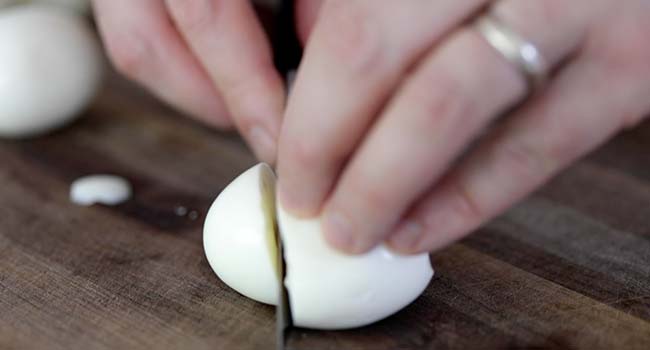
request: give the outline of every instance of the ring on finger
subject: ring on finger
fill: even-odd
[[[547,62],[536,45],[525,39],[506,25],[493,15],[489,13],[485,13],[476,19],[475,23],[475,27],[480,35],[485,39],[487,43],[497,51],[520,71],[527,83],[529,92],[534,92],[543,86],[548,77],[548,66]]]

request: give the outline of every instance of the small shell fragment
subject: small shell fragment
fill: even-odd
[[[116,205],[122,203],[130,198],[132,193],[132,189],[130,183],[123,178],[115,175],[98,174],[81,177],[73,182],[70,189],[70,200],[77,205],[88,206],[92,205],[96,203],[108,205]]]

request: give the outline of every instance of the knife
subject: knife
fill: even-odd
[[[274,34],[272,38],[272,43],[274,54],[274,61],[276,68],[284,79],[289,79],[289,75],[297,69],[302,55],[302,48],[295,29],[294,0],[280,0],[275,9],[274,18]],[[278,304],[276,310],[276,350],[285,350],[287,341],[292,327],[292,322],[290,305],[288,292],[284,283],[286,272],[286,267],[284,259],[282,242],[277,223],[275,226],[277,250],[277,260],[278,276],[280,280],[279,287]]]
[[[294,11],[294,7],[295,1],[291,0],[281,0],[276,3],[274,11],[274,25],[272,39],[272,44],[274,55],[274,61],[276,68],[285,79],[289,73],[296,70],[300,62],[302,55],[302,47],[296,31]]]
[[[285,278],[286,266],[283,257],[283,249],[281,240],[276,224],[276,232],[278,232],[276,237],[277,249],[277,259],[278,273],[280,280],[280,285],[278,299],[278,303],[276,309],[276,350],[286,350],[286,344],[292,325],[291,311],[290,306],[288,292],[283,282]]]

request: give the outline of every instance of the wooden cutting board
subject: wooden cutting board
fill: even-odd
[[[201,232],[203,218],[213,198],[234,177],[255,162],[237,135],[214,132],[169,110],[123,80],[114,77],[85,117],[61,132],[32,141],[0,142],[0,349],[270,349],[274,341],[274,309],[251,301],[230,290],[212,273],[203,254]],[[650,349],[650,124],[646,124],[617,138],[598,152],[568,170],[536,194],[461,243],[432,255],[437,274],[422,297],[397,315],[364,329],[343,332],[293,331],[289,346],[295,349],[500,349],[505,348]],[[135,196],[131,201],[116,207],[77,207],[68,201],[69,183],[81,175],[106,172],[125,176],[134,184]]]

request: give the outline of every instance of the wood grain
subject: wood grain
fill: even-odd
[[[219,281],[208,266],[203,253],[201,238],[202,218],[212,200],[229,181],[255,161],[237,135],[213,131],[175,113],[119,78],[114,77],[85,117],[62,131],[31,141],[0,141],[0,349],[270,349],[274,341],[274,309],[245,299]],[[650,123],[624,134],[563,173],[537,193],[462,242],[432,256],[437,274],[422,297],[397,315],[368,327],[353,331],[327,332],[295,329],[289,342],[292,349],[648,349],[650,338]],[[105,172],[126,176],[134,185],[134,199],[117,207],[78,207],[68,202],[69,182],[82,175]],[[179,205],[197,213],[197,218],[175,213]]]

